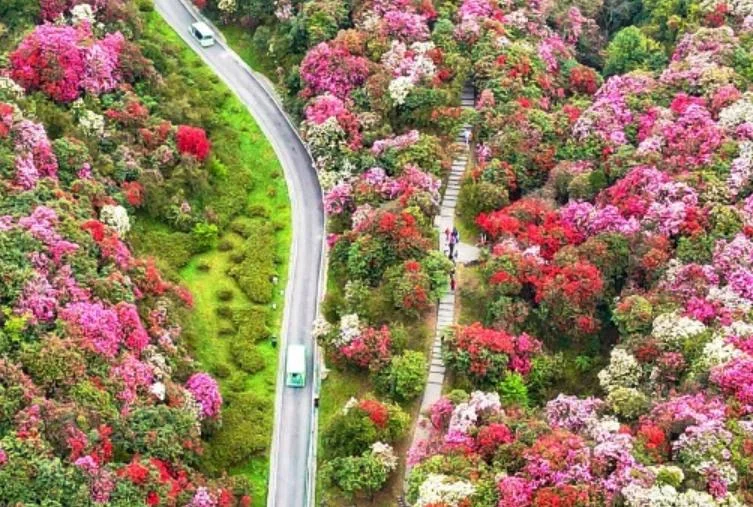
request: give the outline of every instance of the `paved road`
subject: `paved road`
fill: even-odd
[[[155,4],[160,14],[230,87],[247,107],[271,143],[284,169],[293,208],[293,241],[283,329],[282,344],[308,344],[308,379],[313,378],[312,342],[311,331],[318,301],[323,250],[323,215],[321,193],[316,174],[305,148],[276,103],[231,50],[221,43],[209,48],[201,48],[187,30],[194,20],[193,15],[180,0],[156,0]],[[309,448],[312,423],[313,388],[310,380],[304,389],[285,388],[284,378],[284,347],[282,347],[277,390],[275,429],[271,461],[269,498],[268,505],[279,507],[303,507],[306,503],[306,485],[309,468]]]

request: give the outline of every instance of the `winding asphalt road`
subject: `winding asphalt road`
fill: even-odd
[[[272,145],[283,167],[292,204],[293,226],[293,240],[289,269],[279,362],[275,414],[275,425],[271,455],[268,506],[283,507],[302,507],[308,504],[307,492],[313,491],[309,484],[314,460],[310,450],[316,422],[313,416],[314,375],[313,342],[311,332],[320,294],[323,255],[324,219],[320,186],[308,152],[276,101],[240,58],[221,41],[212,47],[202,48],[189,33],[189,27],[196,20],[193,13],[181,0],[155,0],[156,9],[192,49],[196,51],[247,107]],[[308,352],[307,365],[307,386],[302,389],[286,388],[284,380],[286,344],[306,344]]]

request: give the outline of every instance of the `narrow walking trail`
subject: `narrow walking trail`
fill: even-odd
[[[442,335],[447,327],[453,324],[455,320],[455,292],[449,291],[442,297],[438,306],[436,328],[431,354],[429,373],[425,387],[421,405],[419,418],[412,440],[412,445],[427,438],[430,423],[426,415],[430,406],[436,402],[441,396],[445,373],[445,368],[442,356]],[[435,226],[439,231],[439,243],[440,251],[447,251],[448,246],[444,232],[448,228],[452,231],[454,224],[455,210],[460,189],[461,182],[468,164],[469,152],[469,146],[466,142],[466,132],[470,133],[471,126],[466,124],[456,140],[463,151],[453,162],[452,167],[442,202],[440,215],[435,218]],[[470,262],[478,258],[478,249],[471,244],[463,243],[461,237],[461,242],[457,245],[458,251],[458,263]],[[461,105],[466,108],[473,108],[475,104],[475,97],[474,90],[471,84],[466,84],[461,95]]]

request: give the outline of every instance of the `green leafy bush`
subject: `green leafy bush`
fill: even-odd
[[[241,337],[237,337],[230,345],[230,350],[233,362],[242,370],[250,374],[256,373],[264,369],[265,365],[264,357],[253,342]]]
[[[225,471],[230,468],[245,463],[250,458],[266,449],[268,436],[271,428],[271,403],[253,392],[231,393],[225,395],[225,404],[222,414],[223,425],[210,439],[204,452],[204,464],[211,471],[218,473]]]

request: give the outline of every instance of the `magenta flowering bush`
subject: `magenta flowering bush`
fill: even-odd
[[[185,387],[190,392],[201,407],[201,417],[212,418],[218,416],[222,400],[217,383],[211,376],[205,373],[196,373],[187,380]]]
[[[75,27],[44,24],[37,27],[10,56],[12,78],[28,90],[41,90],[56,101],[69,102],[78,98],[83,91],[94,94],[99,94],[114,89],[119,81],[119,57],[125,40],[120,33],[107,34],[102,40],[94,40],[90,28],[84,24]]]

